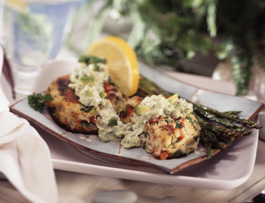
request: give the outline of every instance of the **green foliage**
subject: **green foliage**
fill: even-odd
[[[210,43],[209,37],[203,39],[201,35],[198,35],[202,22],[201,17],[195,19],[195,14],[187,3],[187,1],[185,6],[185,1],[145,1],[146,3],[138,7],[138,11],[145,24],[145,30],[140,41],[133,46],[143,59],[151,64],[167,64],[173,66],[178,67],[180,60],[194,56],[195,52],[205,52],[205,50],[212,48]],[[134,36],[132,32],[130,38],[133,42]],[[138,21],[132,22],[136,26]],[[130,12],[133,14],[134,10]]]
[[[232,62],[233,66],[232,73],[234,80],[235,85],[237,89],[236,94],[237,95],[246,95],[248,91],[249,90],[245,87],[248,87],[250,79],[251,73],[252,61],[250,60],[246,57],[235,56],[234,58],[233,56]]]
[[[217,19],[217,24],[219,25],[220,35],[225,43],[230,42],[233,44],[235,53],[232,60],[233,66],[233,73],[234,82],[237,88],[236,95],[243,95],[247,94],[249,82],[251,75],[251,68],[253,63],[257,62],[263,65],[264,46],[265,34],[265,2],[261,0],[235,0],[233,1],[223,0],[218,2]]]
[[[261,0],[160,0],[108,0],[105,7],[98,15],[100,28],[106,17],[106,9],[115,14],[115,19],[120,20],[128,17],[132,23],[132,29],[129,36],[128,41],[132,47],[136,50],[139,57],[146,62],[152,65],[157,64],[165,64],[174,67],[179,70],[180,65],[183,61],[191,59],[197,53],[205,54],[212,52],[221,59],[225,59],[230,56],[234,56],[233,65],[234,65],[233,74],[235,83],[237,87],[237,94],[246,94],[251,74],[251,65],[259,59],[263,60],[265,36],[265,2]]]

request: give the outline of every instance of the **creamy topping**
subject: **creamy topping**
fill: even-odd
[[[126,124],[121,121],[110,101],[102,96],[104,92],[104,81],[109,81],[109,74],[106,65],[102,63],[93,63],[88,65],[82,64],[71,74],[69,87],[74,89],[76,94],[80,99],[81,103],[86,106],[93,106],[97,108],[97,120],[96,124],[99,130],[99,139],[103,141],[110,141],[112,140],[121,141],[121,145],[125,148],[137,147],[141,145],[141,135],[143,134],[146,123],[152,118],[156,118],[160,116],[171,116],[176,118],[183,117],[192,112],[193,106],[184,99],[174,98],[173,100],[167,99],[161,95],[155,95],[145,98],[136,108],[131,118],[131,122]]]
[[[103,85],[104,81],[108,81],[109,77],[108,69],[107,68],[105,64],[101,63],[94,63],[87,65],[82,63],[79,67],[75,68],[74,72],[70,75],[70,79],[71,83],[70,82],[69,87],[74,89],[76,94],[79,98],[81,103],[85,105],[86,106],[96,106],[100,104],[102,100],[102,93],[104,93],[104,89]]]

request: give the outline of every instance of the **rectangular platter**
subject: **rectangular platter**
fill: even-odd
[[[167,160],[157,160],[140,148],[126,150],[120,148],[119,144],[114,142],[103,143],[98,140],[96,135],[86,135],[70,133],[59,127],[51,118],[47,110],[42,114],[29,107],[26,99],[16,103],[11,106],[11,111],[25,118],[38,128],[49,146],[53,153],[54,150],[52,143],[58,142],[57,149],[72,146],[76,149],[77,157],[82,157],[82,161],[68,160],[67,157],[68,151],[62,150],[54,160],[55,167],[65,170],[73,170],[77,172],[85,172],[90,174],[103,175],[107,171],[107,176],[159,183],[191,186],[218,189],[233,188],[243,183],[250,175],[253,169],[256,153],[258,137],[258,130],[253,130],[252,135],[238,139],[226,150],[219,153],[209,160],[205,160],[205,151],[200,149],[194,153],[182,158]],[[177,93],[181,96],[192,101],[198,102],[221,111],[236,110],[242,110],[241,116],[247,118],[253,118],[263,109],[263,104],[259,102],[207,90],[186,84],[162,73],[144,64],[139,62],[140,71],[142,75],[154,81],[163,88],[173,93]],[[35,87],[35,92],[40,92],[46,89],[51,81],[60,76],[71,72],[78,63],[67,61],[53,61],[45,66]],[[237,167],[246,162],[250,164],[246,167]],[[50,135],[54,135],[57,139],[49,143],[51,139]],[[76,166],[80,166],[77,170]],[[86,158],[84,159],[84,153]]]

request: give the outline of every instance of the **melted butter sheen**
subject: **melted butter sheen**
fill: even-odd
[[[80,98],[81,103],[86,106],[95,106],[98,110],[97,120],[96,124],[99,130],[99,139],[104,142],[109,141],[120,141],[122,146],[125,148],[139,147],[142,143],[141,138],[144,131],[145,125],[151,118],[156,118],[160,116],[171,116],[176,118],[181,117],[186,117],[186,115],[192,112],[193,106],[184,99],[178,99],[172,103],[170,102],[164,97],[160,95],[154,95],[150,97],[146,97],[139,105],[138,107],[147,109],[147,111],[142,114],[133,113],[131,120],[131,123],[124,124],[116,113],[110,101],[100,97],[100,93],[105,91],[103,86],[104,82],[109,80],[109,74],[107,68],[104,64],[97,64],[91,64],[87,65],[83,64],[76,68],[70,77],[70,82],[69,87],[75,90],[76,95]],[[109,124],[111,119],[115,119],[117,121],[114,126]]]

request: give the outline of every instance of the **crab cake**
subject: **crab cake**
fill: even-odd
[[[115,85],[109,82],[110,80],[108,69],[104,60],[89,56],[85,56],[86,61],[75,68],[72,74],[63,76],[58,78],[51,83],[45,94],[50,94],[53,99],[47,105],[54,120],[61,126],[69,131],[79,133],[98,133],[98,139],[104,142],[113,141],[119,141],[122,147],[127,149],[135,147],[144,147],[146,151],[161,159],[165,159],[182,156],[191,153],[198,145],[200,128],[193,113],[193,105],[176,94],[168,98],[162,95],[152,95],[144,97],[135,96],[131,98],[126,97]]]
[[[62,127],[67,130],[72,132],[83,133],[97,133],[98,129],[96,125],[96,117],[98,114],[99,106],[85,106],[79,102],[79,97],[75,93],[73,89],[68,86],[70,83],[69,75],[65,75],[54,80],[50,85],[48,89],[44,94],[49,94],[52,96],[53,100],[47,103],[47,105],[54,120]],[[114,108],[117,113],[122,113],[121,109],[125,109],[126,105],[125,103],[127,99],[116,87],[109,83],[105,81],[104,86],[106,96],[111,102]]]
[[[194,115],[189,113],[185,118],[173,119],[175,118],[161,116],[157,118],[149,120],[145,127],[144,142],[144,147],[147,153],[152,153],[154,157],[158,157],[163,160],[169,158],[180,157],[188,154],[192,152],[197,148],[199,141],[199,137],[200,127]]]

